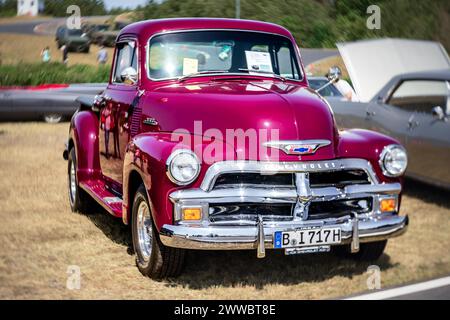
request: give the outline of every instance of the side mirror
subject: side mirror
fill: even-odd
[[[137,83],[137,81],[138,75],[136,70],[132,67],[128,67],[121,71],[120,77],[121,81],[126,84],[133,85]]]
[[[444,110],[439,106],[435,106],[432,110],[432,114],[435,119],[438,120],[445,120],[446,116]]]
[[[320,91],[332,84],[336,83],[340,78],[338,74],[333,74],[333,75],[328,77],[328,82],[319,88],[315,90],[318,93],[320,93]]]

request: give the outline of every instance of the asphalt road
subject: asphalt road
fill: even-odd
[[[360,295],[347,298],[347,300],[450,300],[450,276],[442,278],[436,279],[419,283],[407,285]]]
[[[61,20],[62,19],[44,19],[40,20],[36,20],[23,22],[19,22],[8,24],[0,24],[0,33],[10,33],[29,34],[33,34],[34,32],[34,28],[38,25],[44,23],[49,23],[49,22]]]

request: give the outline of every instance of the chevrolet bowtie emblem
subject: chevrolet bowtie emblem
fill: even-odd
[[[276,148],[281,150],[289,155],[302,155],[313,154],[321,147],[326,146],[332,143],[328,140],[311,140],[293,141],[288,140],[284,141],[271,141],[264,143],[264,146],[272,148]]]

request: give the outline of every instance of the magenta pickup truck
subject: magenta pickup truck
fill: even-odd
[[[283,27],[263,22],[227,19],[162,19],[134,23],[124,28],[117,38],[110,80],[106,90],[92,101],[80,100],[80,107],[71,120],[69,136],[64,156],[68,163],[68,191],[72,211],[88,212],[92,198],[110,213],[130,225],[138,269],[142,274],[155,278],[174,276],[181,272],[187,250],[254,250],[258,257],[264,258],[268,249],[283,250],[287,255],[334,251],[345,257],[363,260],[375,260],[383,253],[388,239],[402,234],[408,226],[408,216],[399,212],[403,177],[407,164],[407,156],[404,149],[396,140],[378,133],[359,129],[339,131],[328,103],[308,86],[298,46],[290,32]]]

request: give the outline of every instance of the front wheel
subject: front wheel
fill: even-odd
[[[382,240],[384,241],[380,241],[365,243],[361,243],[359,251],[355,253],[351,253],[349,245],[343,246],[338,246],[333,250],[338,256],[355,260],[360,261],[375,261],[379,259],[383,253],[387,244],[387,240]]]
[[[87,193],[79,187],[78,182],[76,171],[77,169],[77,160],[76,155],[75,148],[72,148],[69,153],[68,162],[68,192],[70,205],[72,212],[89,213],[92,203],[92,201]]]
[[[63,118],[61,114],[53,113],[49,114],[44,115],[44,121],[52,124],[61,122],[62,118]]]
[[[158,232],[154,225],[151,212],[145,188],[142,184],[136,193],[133,203],[132,212],[132,233],[133,245],[136,256],[136,263],[139,270],[142,274],[151,278],[156,279],[177,276],[181,271],[184,264],[185,250],[174,248],[164,246],[160,240]]]

